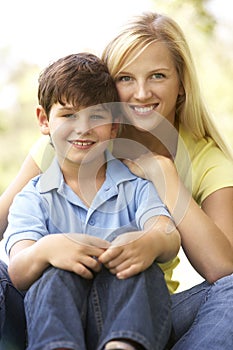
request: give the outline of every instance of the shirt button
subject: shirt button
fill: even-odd
[[[94,227],[95,221],[94,219],[90,219],[89,222],[89,223],[92,227],[93,225]]]

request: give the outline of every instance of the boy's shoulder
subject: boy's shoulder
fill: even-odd
[[[111,159],[109,156],[107,159],[107,175],[111,177],[112,181],[117,185],[124,182],[131,182],[147,184],[147,183],[151,183],[150,181],[139,177],[130,171],[129,169],[121,160],[117,159],[111,155]]]
[[[37,175],[28,181],[28,182],[23,188],[21,191],[21,192],[28,191],[36,191],[36,188],[42,175],[43,174],[38,174],[40,175]]]
[[[21,191],[23,193],[33,192],[35,193],[42,194],[55,188],[58,188],[60,184],[62,176],[62,173],[59,166],[57,161],[55,157],[52,163],[48,169],[43,173],[39,174],[31,179],[29,181],[23,188]]]

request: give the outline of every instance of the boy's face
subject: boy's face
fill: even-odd
[[[46,132],[43,132],[43,126],[41,132],[50,134],[59,159],[65,159],[78,164],[82,162],[90,162],[99,157],[103,157],[103,153],[108,146],[110,139],[115,138],[117,133],[117,124],[112,122],[112,117],[111,112],[100,105],[93,106],[86,108],[82,108],[76,109],[72,106],[67,104],[64,106],[58,103],[57,103],[52,106],[47,124]]]

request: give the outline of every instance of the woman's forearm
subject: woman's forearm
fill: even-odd
[[[197,204],[183,184],[178,175],[174,164],[170,159],[160,156],[144,156],[133,162],[127,160],[126,163],[132,172],[153,182],[161,198],[170,212],[180,233],[182,246],[189,260],[195,269],[209,282],[213,282],[220,278],[233,273],[233,247],[232,212],[232,188],[225,189],[224,193],[219,194],[220,199],[216,205],[213,205],[220,190],[211,195],[206,201],[210,202],[209,210],[206,209],[207,204],[205,203],[206,214]],[[219,211],[221,205],[221,214],[225,219],[218,220]]]
[[[26,185],[29,180],[40,173],[40,170],[33,159],[29,153],[22,165],[18,174],[12,182],[0,197],[0,240],[2,237],[5,231],[8,223],[8,219],[7,221],[10,205],[11,205],[16,194],[21,191],[22,188]]]
[[[189,260],[194,267],[204,278],[210,282],[214,282],[220,278],[233,273],[233,249],[229,240],[225,234],[201,208],[197,204],[192,198],[183,218],[179,223],[178,227],[182,240],[182,246]]]

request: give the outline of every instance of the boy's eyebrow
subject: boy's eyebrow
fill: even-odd
[[[100,111],[107,110],[105,109],[107,108],[102,105],[99,105],[95,106],[89,107],[91,110],[96,111]]]
[[[62,106],[57,109],[60,111],[64,111],[65,110],[70,111],[74,111],[75,110],[74,107],[70,106],[72,107],[64,106]]]
[[[108,109],[105,105],[101,104],[97,104],[99,105],[95,105],[82,108],[79,110],[72,106],[59,106],[58,109],[59,112],[72,112],[74,114],[78,113],[82,110],[88,109],[91,113],[99,113],[108,111]]]

